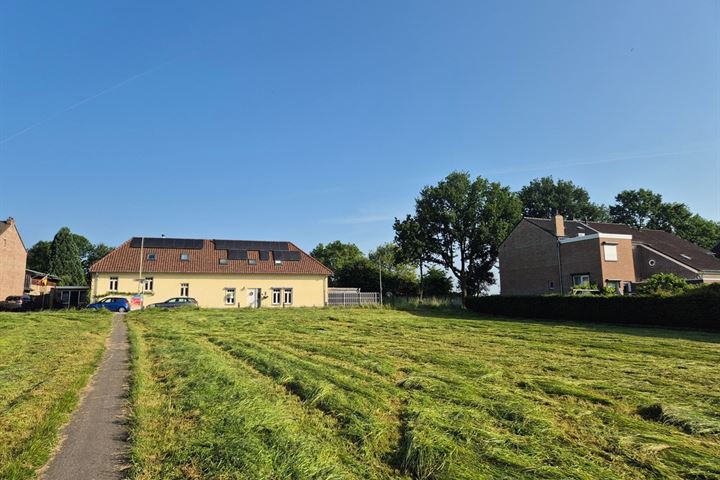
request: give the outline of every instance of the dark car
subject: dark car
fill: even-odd
[[[105,309],[115,312],[126,312],[130,310],[130,304],[126,298],[118,297],[107,297],[97,302],[90,304],[86,307],[89,309],[96,309],[94,310]]]
[[[8,296],[4,303],[4,308],[8,310],[31,310],[35,307],[35,303],[32,297],[28,295],[22,295],[18,296]]]
[[[175,297],[169,299],[164,302],[157,303],[149,305],[149,308],[166,308],[189,307],[198,307],[198,302],[194,298],[188,297]]]

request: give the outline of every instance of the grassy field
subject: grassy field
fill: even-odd
[[[57,441],[58,430],[68,419],[79,398],[78,394],[95,368],[104,350],[104,343],[110,327],[110,314],[78,312],[61,312],[57,313],[0,313],[0,479],[19,479],[32,478],[36,469],[44,464]]]
[[[300,309],[248,311],[148,311],[129,315],[133,348],[133,478],[353,479],[390,478],[436,479],[555,478],[609,479],[618,478],[720,478],[720,335],[695,332],[480,319],[460,312],[424,311]]]

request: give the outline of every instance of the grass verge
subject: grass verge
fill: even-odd
[[[69,312],[0,313],[0,440],[0,478],[18,480],[33,477],[36,470],[47,461],[57,441],[58,430],[69,418],[78,401],[79,393],[96,367],[104,351],[104,345],[110,326],[110,317],[107,313]]]

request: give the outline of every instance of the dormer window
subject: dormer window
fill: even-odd
[[[147,258],[148,261],[156,261],[156,253],[148,253],[146,258]]]
[[[181,253],[180,256],[180,260],[183,261],[189,261],[189,254],[187,253]]]

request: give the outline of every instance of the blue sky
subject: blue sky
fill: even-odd
[[[720,2],[714,1],[423,1],[331,1],[295,2],[35,2],[3,1],[0,27],[0,217],[15,216],[27,244],[50,238],[64,225],[94,241],[115,245],[134,235],[293,240],[305,249],[336,239],[355,242],[365,251],[393,238],[392,219],[410,212],[419,189],[458,168],[518,188],[537,176],[552,175],[586,187],[595,201],[609,203],[621,189],[645,187],[663,194],[667,200],[684,202],[703,215],[720,221]]]

